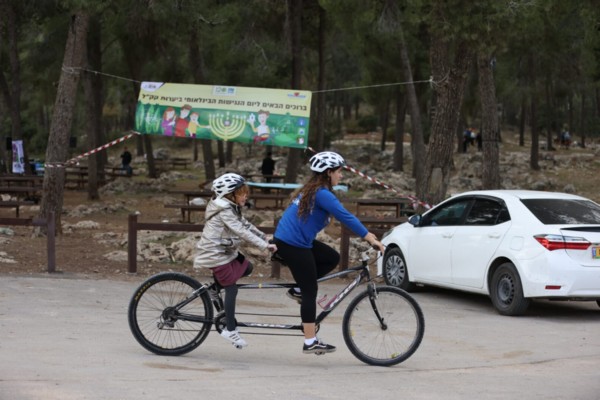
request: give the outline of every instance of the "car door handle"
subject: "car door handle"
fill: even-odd
[[[501,234],[499,233],[492,233],[488,234],[488,237],[495,239],[497,239],[501,237]]]
[[[444,238],[452,238],[453,236],[453,234],[451,233],[442,233],[441,237],[442,236]]]

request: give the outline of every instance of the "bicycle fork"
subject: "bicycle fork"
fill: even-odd
[[[378,309],[376,301],[378,296],[377,291],[373,282],[369,282],[368,284],[367,291],[368,289],[369,298],[373,311],[379,322],[380,326],[382,330],[387,330],[387,323],[385,322]]]

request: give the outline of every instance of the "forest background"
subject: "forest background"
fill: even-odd
[[[397,171],[409,170],[415,180],[415,196],[433,205],[446,197],[453,159],[465,127],[474,126],[482,135],[482,189],[500,188],[499,149],[503,128],[518,130],[520,146],[530,145],[530,169],[538,170],[540,145],[551,151],[562,130],[568,129],[579,147],[597,138],[600,127],[600,11],[595,0],[243,0],[0,0],[1,23],[0,74],[2,140],[24,140],[27,157],[60,164],[71,157],[127,134],[131,130],[141,81],[300,89],[313,91],[309,145],[320,151],[347,132],[381,131],[381,149],[390,141],[396,142],[393,167]],[[192,149],[194,160],[202,159],[207,180],[215,177],[215,167],[231,162],[234,143],[195,140]],[[40,213],[43,218],[52,210],[60,221],[65,179],[64,168],[46,168]],[[89,156],[89,199],[98,198],[97,171],[103,171],[107,156],[102,152]],[[136,137],[135,153],[146,157],[149,178],[157,177],[151,136]],[[291,148],[287,153],[286,179],[293,182],[304,154]],[[406,133],[410,133],[411,166],[405,165],[401,145]],[[11,152],[0,146],[1,167],[6,169]],[[189,148],[191,143],[184,139],[173,144]]]

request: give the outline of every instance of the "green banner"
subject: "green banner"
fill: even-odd
[[[286,147],[306,148],[308,143],[311,92],[305,91],[224,86],[196,85],[153,82],[142,82],[137,105],[135,123],[135,130],[143,134],[210,139]]]

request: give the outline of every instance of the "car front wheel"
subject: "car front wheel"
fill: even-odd
[[[408,270],[406,264],[403,254],[399,248],[393,248],[385,253],[383,264],[383,276],[386,284],[393,286],[398,287],[407,291],[412,291],[415,287],[415,285],[409,282]]]
[[[501,315],[516,316],[524,314],[530,303],[530,299],[524,298],[523,290],[520,278],[515,266],[511,263],[504,263],[497,268],[492,277],[490,288],[490,294],[493,305]]]

